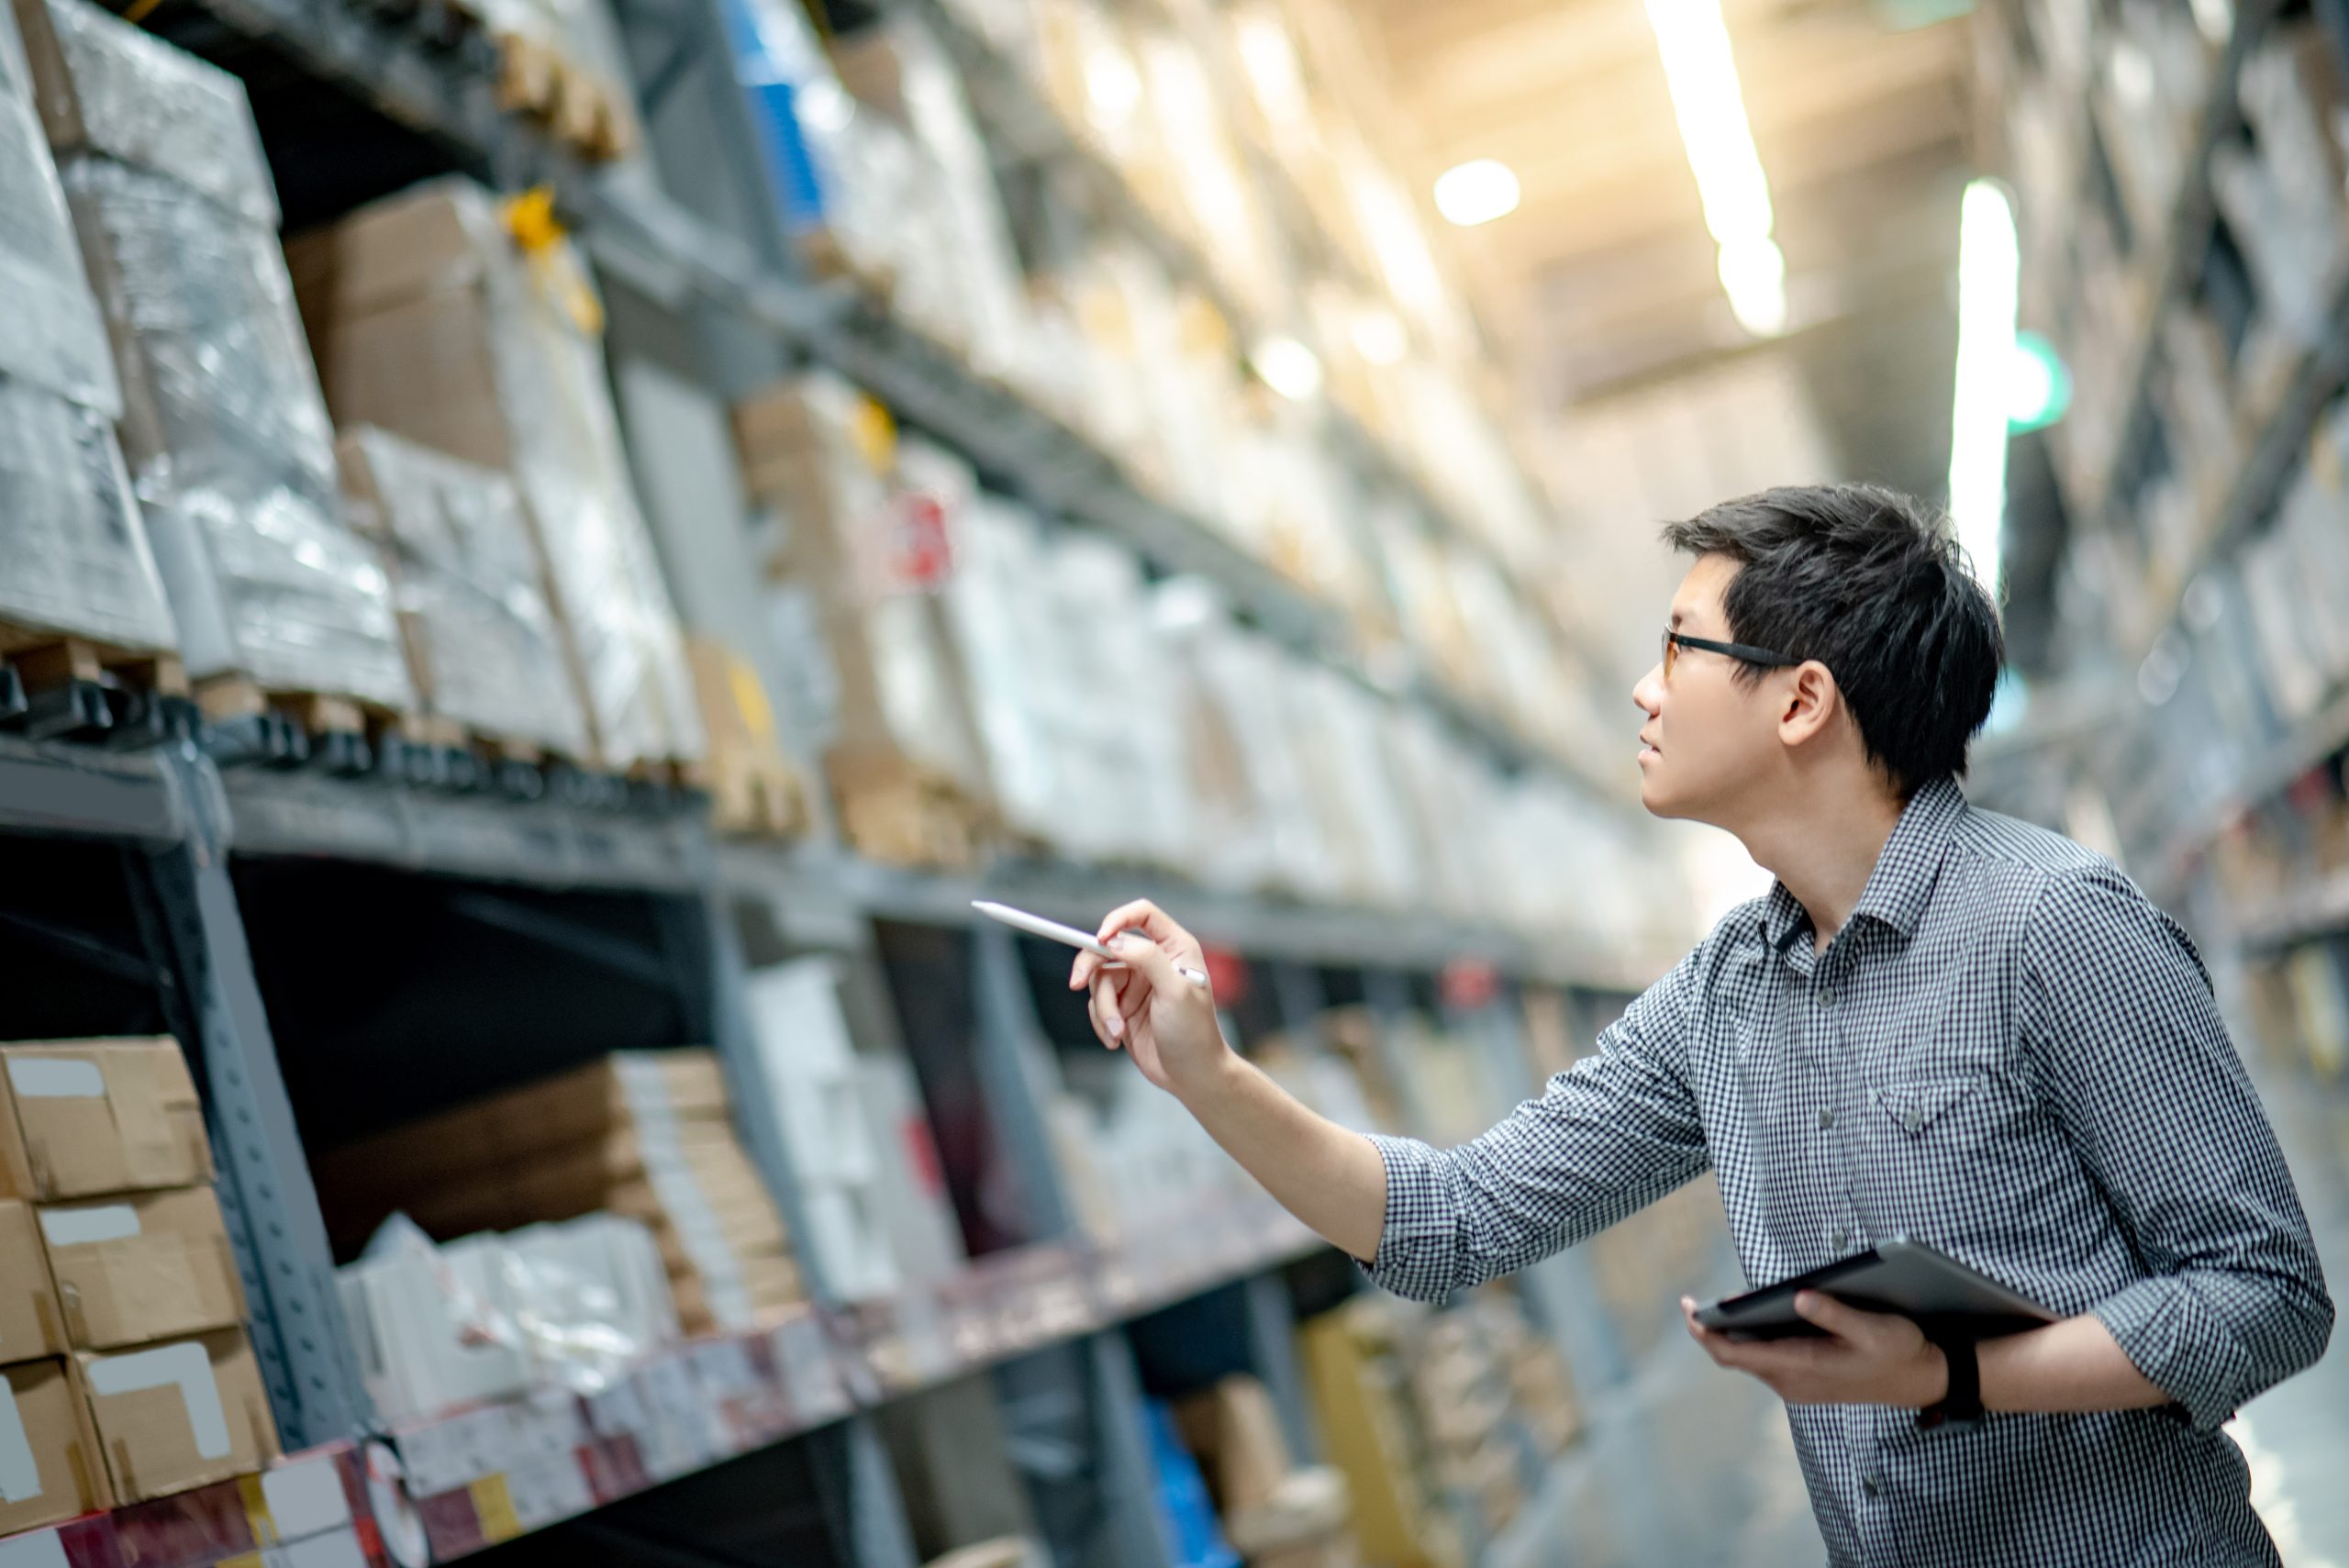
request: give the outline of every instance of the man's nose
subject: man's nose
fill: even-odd
[[[1660,711],[1663,693],[1660,664],[1652,667],[1632,688],[1631,696],[1634,704],[1652,718]]]

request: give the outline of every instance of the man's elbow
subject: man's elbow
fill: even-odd
[[[2282,1337],[2287,1343],[2288,1366],[2282,1375],[2290,1376],[2308,1369],[2321,1359],[2328,1346],[2336,1320],[2336,1307],[2320,1274],[2286,1295],[2277,1309],[2288,1322]]]

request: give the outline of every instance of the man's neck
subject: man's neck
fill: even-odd
[[[1870,785],[1819,791],[1791,808],[1760,823],[1744,825],[1739,835],[1753,860],[1781,881],[1810,917],[1817,951],[1823,951],[1851,917],[1903,810],[1904,801],[1872,782]]]

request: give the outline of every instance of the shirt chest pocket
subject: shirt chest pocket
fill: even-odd
[[[1967,1104],[1984,1092],[1985,1074],[1977,1071],[1959,1071],[1919,1078],[1905,1078],[1872,1085],[1869,1095],[1889,1125],[1884,1132],[1896,1144],[1905,1140],[1920,1142],[1932,1137],[1943,1122],[1961,1119]]]

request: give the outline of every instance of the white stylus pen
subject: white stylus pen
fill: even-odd
[[[993,919],[1023,931],[1090,952],[1117,963],[1123,963],[1117,954],[1089,933],[999,903],[974,899],[972,907]],[[1187,966],[1177,966],[1177,972],[1191,984],[1204,988],[1209,983],[1205,972]]]

